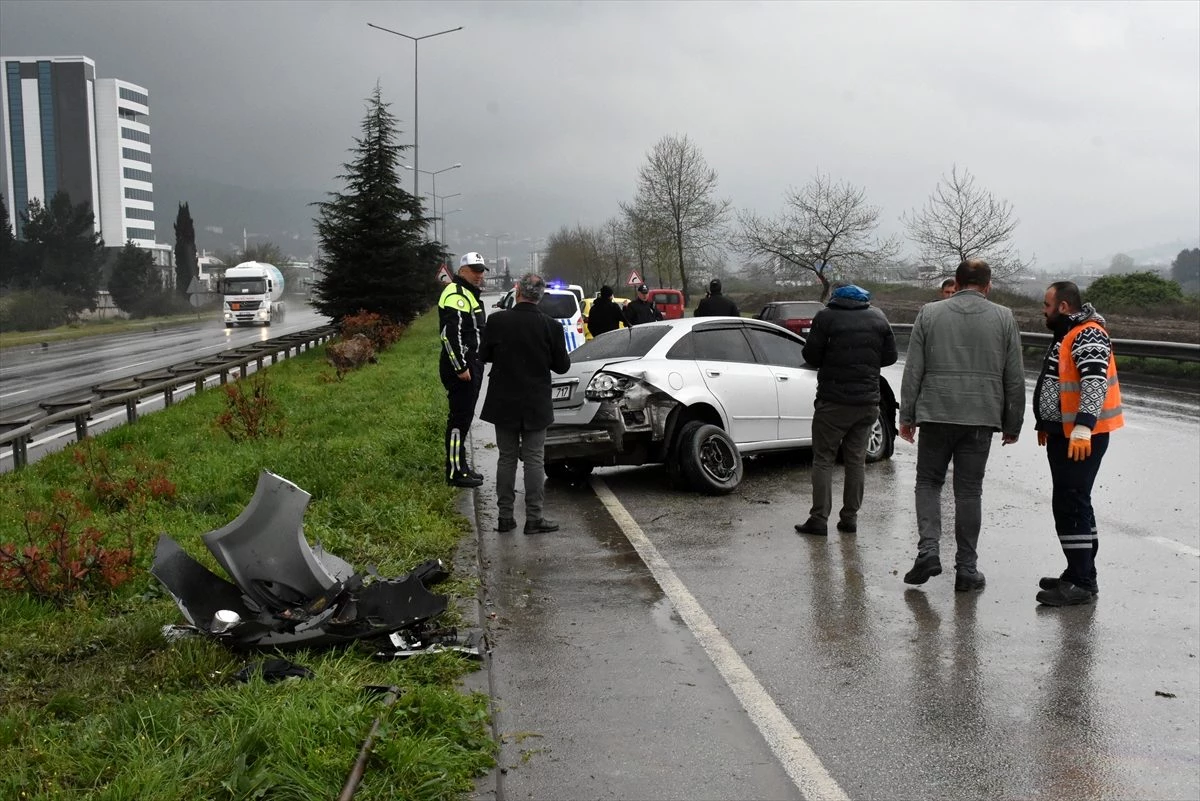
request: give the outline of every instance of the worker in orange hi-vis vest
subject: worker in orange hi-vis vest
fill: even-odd
[[[1046,447],[1052,480],[1052,508],[1057,535],[1068,565],[1060,576],[1040,578],[1037,601],[1050,607],[1093,603],[1098,596],[1096,561],[1098,537],[1091,493],[1103,457],[1108,447],[1110,433],[1124,425],[1115,357],[1104,320],[1089,303],[1083,303],[1079,288],[1070,281],[1052,283],[1044,295],[1044,315],[1054,338],[1047,351],[1034,393],[1033,404],[1039,445]]]

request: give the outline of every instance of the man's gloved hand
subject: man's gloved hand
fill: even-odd
[[[1075,425],[1072,431],[1068,445],[1068,456],[1071,460],[1078,461],[1082,461],[1091,456],[1091,437],[1092,433],[1091,429],[1085,426]]]
[[[1037,442],[1038,446],[1042,447],[1046,446],[1048,439],[1048,433],[1044,431],[1037,431]]]

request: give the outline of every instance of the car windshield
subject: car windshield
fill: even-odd
[[[778,308],[776,316],[783,319],[806,318],[813,318],[824,306],[819,302],[796,302],[781,304]]]
[[[224,290],[225,294],[262,294],[267,291],[266,282],[263,278],[226,278],[224,282]]]
[[[562,294],[554,294],[546,293],[538,304],[542,311],[552,317],[560,319],[575,317],[578,309],[578,303],[574,293]]]
[[[670,329],[665,326],[637,326],[632,328],[625,328],[612,331],[588,341],[573,351],[570,355],[572,363],[626,357],[644,357],[652,347],[667,334]]]

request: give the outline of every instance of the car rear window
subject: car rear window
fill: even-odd
[[[541,299],[539,306],[543,312],[552,317],[560,319],[573,318],[578,312],[578,301],[573,293],[561,294],[551,294],[547,293]]]
[[[797,302],[782,304],[778,307],[777,317],[781,318],[791,319],[800,318],[813,318],[824,306],[819,302]]]
[[[665,326],[649,326],[641,325],[630,328],[624,328],[606,333],[587,342],[571,352],[570,356],[573,363],[596,360],[628,357],[644,357],[652,347],[666,335],[670,329]]]

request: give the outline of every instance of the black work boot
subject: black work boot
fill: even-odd
[[[797,524],[793,527],[799,533],[817,536],[828,536],[827,524],[811,517],[802,524]]]
[[[475,488],[480,486],[484,483],[482,477],[477,478],[465,472],[459,472],[453,474],[447,479],[447,483],[453,486],[465,488]]]
[[[515,530],[517,526],[516,519],[509,517],[499,517],[495,529],[498,532],[507,532]]]
[[[1060,606],[1090,604],[1095,602],[1096,594],[1082,587],[1077,586],[1065,580],[1060,580],[1054,589],[1043,590],[1037,593],[1036,599],[1040,604],[1056,607]]]
[[[977,570],[957,569],[955,580],[955,591],[960,592],[966,592],[976,590],[981,590],[985,587],[986,581],[983,573]]]
[[[1039,579],[1039,585],[1040,589],[1050,591],[1054,590],[1061,581],[1067,581],[1063,575],[1058,577],[1043,577]],[[1089,588],[1093,595],[1099,596],[1098,585],[1093,588]]]
[[[903,579],[905,583],[915,585],[924,584],[929,578],[942,574],[942,569],[939,554],[933,553],[924,555],[918,555],[911,570],[906,573]]]
[[[557,522],[543,518],[533,521],[527,520],[524,527],[524,534],[528,535],[532,534],[551,533],[559,530],[560,526]]]

